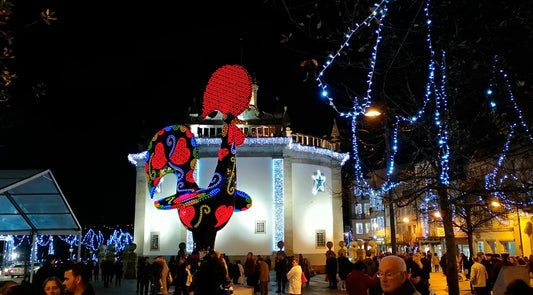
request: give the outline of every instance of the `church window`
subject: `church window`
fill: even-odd
[[[255,224],[255,233],[266,233],[266,221],[262,220],[260,221],[256,221]]]
[[[316,247],[325,247],[326,245],[326,235],[325,230],[316,230]]]
[[[363,205],[360,203],[356,203],[355,206],[355,214],[357,215],[361,215],[363,212]]]
[[[363,227],[363,223],[358,223],[360,222],[356,223],[356,234],[364,234]]]

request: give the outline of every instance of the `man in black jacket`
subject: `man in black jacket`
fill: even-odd
[[[59,272],[59,268],[56,265],[56,258],[52,255],[48,255],[45,259],[44,265],[38,269],[33,278],[33,286],[40,291],[45,280],[50,277],[58,277],[61,281],[63,278],[63,274]]]
[[[287,281],[287,276],[288,268],[287,259],[285,253],[280,253],[277,258],[275,262],[276,281],[277,285],[277,293],[281,293],[279,292],[285,293],[285,289]]]

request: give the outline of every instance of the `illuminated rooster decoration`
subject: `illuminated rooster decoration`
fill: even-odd
[[[237,178],[236,167],[236,147],[244,143],[245,137],[243,133],[235,124],[246,124],[236,118],[249,107],[252,91],[252,81],[250,75],[241,65],[227,65],[218,69],[211,77],[204,93],[203,106],[203,118],[215,111],[220,111],[223,115],[222,141],[218,154],[218,163],[208,188],[199,188],[194,178],[194,171],[198,158],[197,144],[193,133],[185,125],[176,125],[165,127],[156,133],[149,145],[145,168],[150,197],[153,198],[157,187],[165,175],[173,173],[177,180],[176,194],[154,201],[155,208],[163,210],[177,209],[180,220],[185,227],[192,232],[195,245],[194,252],[213,250],[217,231],[223,228],[229,221],[233,213],[249,209],[252,203],[251,198],[245,193],[236,189]]]

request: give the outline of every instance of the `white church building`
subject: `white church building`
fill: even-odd
[[[239,118],[249,123],[240,127],[247,137],[245,143],[237,148],[237,189],[247,193],[252,199],[252,206],[248,210],[234,213],[226,226],[217,233],[214,248],[230,257],[243,257],[249,252],[263,256],[271,256],[279,250],[278,242],[283,240],[286,255],[302,255],[310,260],[312,265],[325,265],[326,242],[332,241],[338,250],[338,242],[344,240],[344,228],[342,212],[342,200],[341,169],[348,158],[348,153],[338,153],[339,141],[290,133],[287,117],[275,119],[272,115],[260,112],[256,106],[257,87],[254,83],[254,93],[248,109]],[[127,156],[136,169],[136,197],[134,235],[137,255],[153,257],[159,255],[169,256],[176,255],[182,242],[186,244],[188,254],[193,250],[192,234],[181,223],[176,210],[160,210],[155,207],[148,191],[145,174],[145,152]],[[217,161],[222,121],[219,117],[198,120],[198,115],[192,112],[190,122],[186,124],[195,135],[198,145],[199,159],[195,172],[195,178],[200,187],[207,187],[212,177]],[[176,189],[176,181],[174,175],[166,175],[160,187],[160,194],[173,195]]]

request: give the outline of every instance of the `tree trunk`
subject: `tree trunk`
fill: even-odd
[[[470,211],[466,216],[466,223],[467,233],[468,243],[470,251],[470,255],[468,258],[472,259],[473,258],[475,254],[474,252],[473,241],[474,241],[473,238],[474,231],[475,229],[472,223],[472,211],[470,207]],[[469,272],[470,274],[470,270],[468,270]]]
[[[442,219],[444,228],[446,248],[447,275],[448,295],[460,295],[459,288],[458,276],[457,259],[457,250],[455,240],[452,217],[452,213],[448,199],[448,195],[446,190],[442,185],[438,190],[438,199],[440,212]]]

